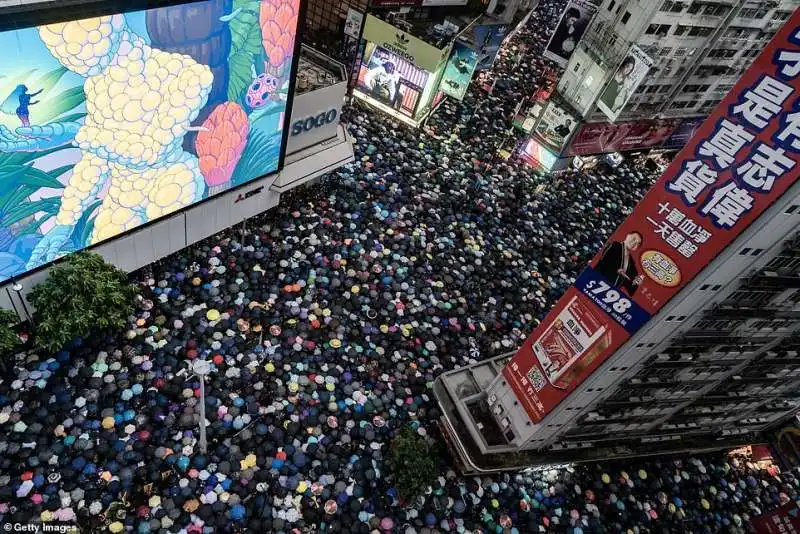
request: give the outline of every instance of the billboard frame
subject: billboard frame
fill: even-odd
[[[508,386],[530,421],[539,424],[581,385],[596,376],[600,366],[616,357],[648,323],[697,280],[720,255],[734,252],[737,240],[758,225],[764,213],[783,200],[789,190],[797,191],[800,180],[800,73],[800,11],[795,11],[722,101],[716,107],[689,142],[586,267],[506,365],[489,389]],[[767,107],[753,107],[753,100],[767,91]],[[580,309],[571,309],[576,301],[581,304]]]
[[[302,37],[308,0],[298,0],[298,20],[295,37],[284,118],[280,152],[276,169],[271,172],[254,177],[250,180],[224,190],[162,216],[116,234],[112,237],[65,254],[0,282],[0,286],[14,283],[48,269],[60,263],[76,252],[88,252],[122,239],[198,207],[232,192],[252,187],[255,182],[271,177],[276,179],[280,173],[284,169],[291,127],[290,121],[292,116],[300,52],[302,48]],[[85,19],[116,14],[123,14],[145,10],[171,7],[205,2],[210,0],[160,0],[156,3],[151,0],[111,0],[111,2],[97,2],[88,6],[82,4],[66,6],[56,6],[48,5],[43,8],[36,7],[12,16],[0,17],[0,32],[28,29],[37,26]],[[120,8],[114,5],[125,6]]]

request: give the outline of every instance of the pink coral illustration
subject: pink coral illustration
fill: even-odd
[[[264,49],[269,59],[268,64],[268,73],[283,81],[288,74],[288,69],[294,48],[295,36],[295,30],[297,23],[299,4],[299,0],[263,0],[260,7],[260,23],[262,31],[262,40]]]
[[[201,131],[197,134],[196,147],[200,169],[211,194],[218,192],[228,185],[245,148],[250,128],[248,117],[242,107],[232,102],[225,102],[216,107],[203,124]]]

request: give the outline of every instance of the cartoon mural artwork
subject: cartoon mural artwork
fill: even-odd
[[[5,50],[18,50],[18,56],[4,65],[0,79],[0,282],[71,252],[95,244],[174,212],[224,190],[274,172],[278,166],[300,0],[208,0],[138,12],[110,15],[0,33],[0,45]]]

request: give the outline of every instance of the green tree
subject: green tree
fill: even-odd
[[[389,460],[389,465],[394,477],[396,487],[400,495],[407,503],[422,493],[432,483],[436,476],[438,460],[434,449],[428,444],[424,438],[417,433],[409,426],[403,426],[393,440],[391,447],[391,456]]]
[[[20,322],[16,313],[4,309],[0,309],[0,355],[6,355],[12,352],[21,342],[16,330],[16,325]]]
[[[86,336],[91,332],[122,328],[133,310],[137,289],[128,279],[126,273],[107,263],[99,254],[80,252],[71,255],[51,269],[47,280],[33,288],[28,298],[35,308],[36,328],[35,334],[37,345],[49,351],[57,351],[76,338]]]

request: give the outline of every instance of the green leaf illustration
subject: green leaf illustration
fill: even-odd
[[[229,55],[229,74],[228,97],[230,101],[242,103],[245,91],[252,81],[251,69],[256,57],[263,53],[262,36],[259,18],[260,1],[250,0],[234,0],[233,7],[237,14],[229,23],[232,39],[231,51]]]
[[[74,87],[64,91],[57,96],[48,100],[48,105],[42,107],[43,111],[37,119],[40,122],[46,122],[54,120],[61,115],[74,109],[85,102],[85,96],[83,87]]]

